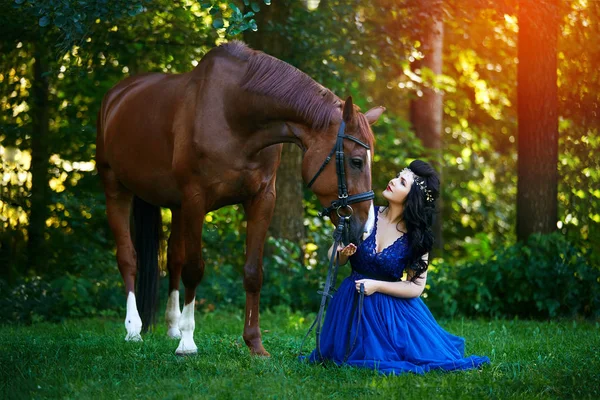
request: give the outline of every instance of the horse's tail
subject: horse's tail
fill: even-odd
[[[142,321],[143,331],[146,332],[150,326],[154,326],[157,306],[158,295],[159,261],[159,248],[162,229],[161,213],[159,207],[148,203],[134,195],[133,205],[134,241],[137,257],[137,285],[136,294],[138,310]]]

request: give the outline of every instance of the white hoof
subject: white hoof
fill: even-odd
[[[181,339],[178,347],[175,354],[182,356],[197,354],[197,347],[194,342],[193,335],[195,325],[194,316],[194,299],[192,302],[184,306],[179,325],[181,332]]]
[[[177,328],[170,328],[167,333],[168,337],[172,338],[173,339],[180,339],[181,337],[181,331]]]
[[[125,338],[125,341],[139,342],[144,341],[139,333],[128,333]]]
[[[130,292],[127,299],[127,312],[125,320],[125,326],[127,333],[125,340],[128,341],[142,341],[141,333],[142,327],[142,322],[138,312],[136,304],[135,295],[131,292]]]
[[[197,354],[197,347],[194,342],[193,339],[191,339],[184,334],[176,351],[176,355],[180,355],[182,356],[189,355],[193,355]]]
[[[176,350],[176,355],[179,356],[190,356],[197,355],[197,349],[193,350],[192,349],[184,350],[178,350],[180,349]]]

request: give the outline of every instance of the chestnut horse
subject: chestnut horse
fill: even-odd
[[[116,241],[117,261],[127,292],[126,340],[141,340],[140,333],[152,323],[156,303],[158,272],[157,252],[160,223],[160,206],[172,211],[172,228],[168,242],[167,267],[169,274],[169,294],[166,313],[169,337],[181,338],[176,353],[180,355],[197,353],[197,347],[193,339],[195,294],[205,271],[201,251],[202,227],[206,213],[226,205],[242,203],[247,217],[246,258],[243,281],[246,294],[246,304],[243,337],[252,354],[269,356],[262,344],[259,322],[259,302],[263,276],[262,265],[263,249],[275,202],[275,179],[283,142],[295,143],[303,149],[302,177],[306,183],[317,172],[336,140],[338,129],[345,120],[347,133],[372,147],[373,135],[370,127],[385,109],[379,106],[362,115],[349,97],[345,102],[296,68],[267,54],[250,49],[242,42],[236,41],[214,48],[205,55],[195,69],[187,73],[174,75],[155,73],[127,78],[111,89],[104,97],[97,124],[96,163],[104,186],[108,221]],[[371,191],[371,154],[366,148],[347,139],[344,147],[349,195]],[[372,229],[372,200],[353,205],[354,211],[350,221],[350,241],[360,243],[364,231]],[[338,197],[335,166],[330,163],[311,187],[321,203],[327,205]],[[179,304],[180,277],[185,289],[183,312]],[[133,209],[135,224],[131,235],[130,216]],[[136,275],[138,275],[138,305],[135,292]],[[331,218],[337,223],[337,216],[332,213]]]

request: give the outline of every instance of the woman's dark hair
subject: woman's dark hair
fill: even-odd
[[[421,160],[414,160],[408,167],[415,175],[415,179],[405,200],[402,220],[405,224],[407,230],[409,251],[407,267],[414,272],[411,281],[418,279],[428,268],[428,263],[422,259],[423,255],[430,252],[433,246],[434,238],[432,227],[436,212],[435,200],[439,197],[439,191],[440,183],[438,175],[431,165]]]

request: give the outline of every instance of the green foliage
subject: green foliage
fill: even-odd
[[[36,20],[38,26],[43,29],[39,32],[42,37],[54,28],[58,33],[58,48],[61,53],[67,52],[73,45],[81,45],[88,35],[94,35],[95,25],[100,21],[112,24],[119,24],[146,12],[153,12],[154,2],[147,0],[96,0],[74,1],[52,0],[17,0],[11,5],[23,15],[25,24],[31,24],[32,20]],[[212,28],[219,29],[226,27],[225,34],[233,36],[245,31],[258,29],[256,22],[252,17],[261,10],[259,2],[244,0],[244,5],[252,10],[244,13],[234,2],[212,0],[199,2],[200,8],[212,15]],[[194,2],[180,1],[174,7],[182,14],[187,14],[186,17],[197,18],[192,11],[195,6]],[[271,0],[263,0],[264,4],[268,6]]]
[[[302,249],[299,244],[284,239],[268,238],[263,259],[263,287],[261,293],[261,305],[263,309],[275,308],[281,306],[290,307],[294,309],[314,309],[318,306],[319,298],[317,290],[323,285],[327,269],[326,253],[331,243],[328,221],[324,221],[316,216],[317,211],[311,203],[307,203],[308,213],[311,217],[307,219],[308,227],[308,244]],[[203,255],[205,262],[205,276],[198,290],[202,305],[222,307],[232,306],[243,307],[245,303],[245,293],[243,287],[243,269],[245,262],[245,226],[244,215],[239,206],[230,206],[210,213],[207,217],[203,232]]]
[[[457,314],[473,316],[500,317],[550,318],[583,316],[596,318],[600,316],[600,268],[590,263],[588,255],[579,249],[560,233],[546,235],[532,235],[526,243],[517,243],[498,252],[492,257],[455,266],[442,263],[433,267],[429,280],[431,288],[427,293],[427,304],[439,315],[451,316]],[[488,254],[487,245],[483,240],[482,255]]]
[[[95,316],[117,316],[122,311],[125,300],[121,281],[116,277],[105,273],[106,277],[95,280],[87,276],[79,276],[68,273],[52,281],[45,281],[39,276],[21,279],[14,285],[9,286],[6,282],[0,280],[0,319],[6,323],[28,323],[45,321],[60,322],[67,318],[77,318]]]
[[[488,315],[519,315],[526,305],[528,316],[594,314],[597,309],[590,291],[593,274],[584,265],[600,266],[600,181],[598,121],[598,28],[600,2],[566,2],[559,49],[560,146],[559,227],[567,239],[549,239],[548,250],[540,243],[512,246],[494,256],[496,247],[508,247],[515,241],[516,155],[516,49],[517,25],[513,3],[479,0],[469,9],[460,2],[446,1],[443,76],[434,78],[430,71],[413,69],[421,51],[419,21],[429,16],[413,14],[414,2],[331,1],[309,10],[302,2],[284,2],[289,11],[284,21],[270,21],[259,27],[265,33],[283,32],[290,45],[284,58],[342,97],[351,94],[363,110],[382,104],[388,109],[374,129],[376,137],[372,183],[380,205],[385,182],[413,158],[430,158],[412,132],[408,116],[409,101],[428,85],[444,91],[443,180],[444,262],[433,275],[429,299],[448,314],[484,312]],[[114,0],[74,1],[4,0],[0,32],[0,178],[0,260],[4,299],[18,287],[32,300],[21,309],[10,300],[20,316],[7,318],[25,321],[35,314],[46,320],[112,309],[122,294],[114,254],[114,241],[107,226],[102,189],[92,161],[95,148],[95,118],[103,94],[118,81],[138,72],[188,72],[208,50],[229,37],[257,28],[252,19],[268,0],[243,2]],[[317,199],[307,190],[304,195],[308,241],[303,247],[274,239],[268,243],[265,261],[263,308],[285,305],[314,310],[325,273],[332,226],[316,217]],[[27,220],[31,192],[29,167],[34,111],[32,95],[34,57],[46,57],[50,86],[49,181],[46,276],[35,282],[41,271],[32,271],[26,263]],[[243,306],[244,298],[242,283],[245,241],[245,220],[238,206],[212,213],[203,233],[206,274],[198,294],[208,304]],[[66,296],[51,314],[42,302],[44,289],[52,305],[56,296]],[[574,266],[579,253],[560,240],[581,243],[586,261]],[[459,303],[467,281],[470,305],[480,304],[479,311]],[[80,291],[93,299],[78,306],[71,294]],[[544,274],[567,283],[542,286]],[[97,291],[105,291],[111,299],[104,308]],[[521,246],[536,248],[533,255],[525,255]],[[579,280],[568,270],[592,277]],[[566,246],[562,254],[551,246]],[[543,261],[533,257],[545,253]]]
[[[261,293],[261,301],[269,307],[285,306],[298,310],[302,309],[307,310],[313,309],[318,298],[316,292],[321,276],[306,268],[302,260],[303,252],[298,244],[284,239],[275,239],[271,237],[266,244],[271,250],[270,256],[265,258],[264,269],[265,284]]]
[[[59,32],[57,45],[61,52],[66,52],[74,45],[79,45],[91,31],[98,20],[115,22],[125,17],[133,17],[143,12],[149,0],[96,0],[74,1],[52,0],[17,0],[11,5],[18,10],[25,26],[32,30],[40,38],[49,34],[54,28]],[[33,21],[37,22],[36,26],[30,27]]]
[[[234,36],[248,30],[256,31],[258,28],[256,21],[252,17],[261,10],[259,2],[254,1],[244,0],[244,5],[246,9],[250,8],[252,11],[243,12],[236,4],[232,2],[227,3],[212,0],[214,1],[204,1],[200,2],[201,8],[207,10],[213,18],[212,26],[216,29],[222,29],[227,21],[227,27],[225,31],[227,35]],[[265,6],[270,4],[270,0],[264,0]]]
[[[4,322],[23,322],[28,323],[33,321],[46,320],[48,316],[52,314],[54,305],[59,301],[58,294],[52,287],[49,282],[45,282],[39,277],[35,277],[30,279],[21,279],[15,285],[10,286],[4,281],[0,280],[0,316]]]

